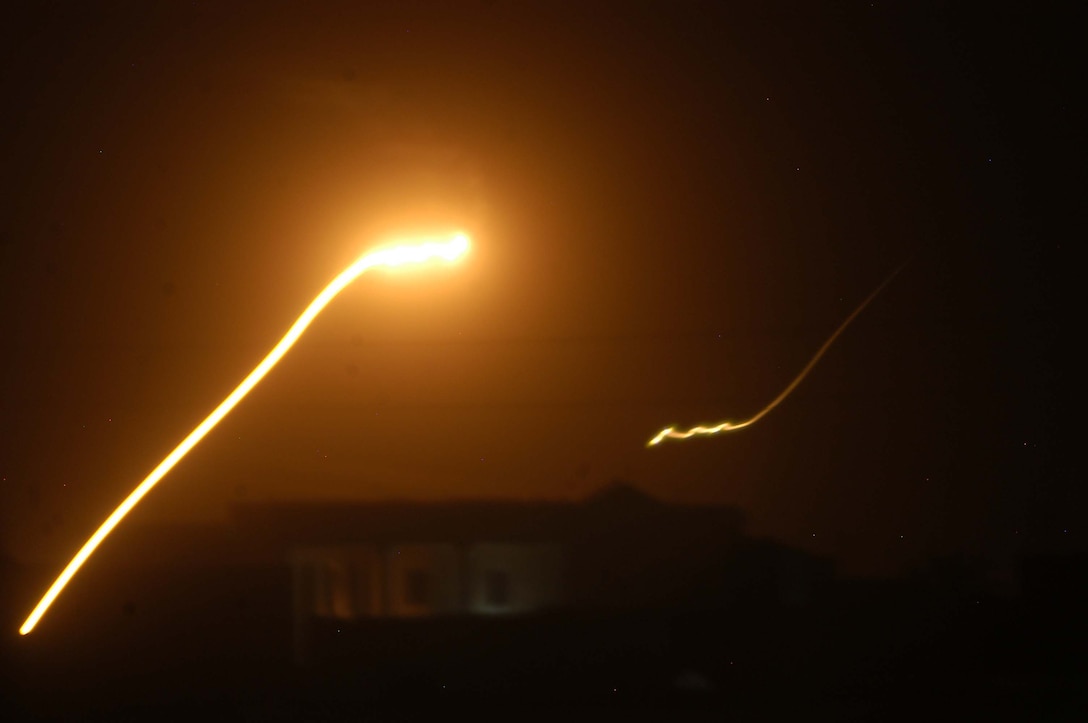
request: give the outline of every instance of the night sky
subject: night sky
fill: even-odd
[[[340,296],[254,392],[133,513],[146,522],[222,519],[229,503],[287,499],[581,498],[622,478],[663,499],[739,505],[751,530],[835,558],[846,572],[899,572],[936,555],[967,554],[1002,560],[1029,550],[1084,549],[1085,497],[1067,420],[1074,332],[1082,327],[1069,290],[1080,198],[1073,142],[1081,133],[1073,16],[1034,5],[1014,11],[927,3],[290,3],[103,3],[19,3],[0,23],[2,369],[0,399],[3,553],[20,562],[60,566],[108,512],[251,370],[322,287],[361,253],[387,237],[462,227],[474,237],[473,254],[456,268],[362,277]],[[776,396],[866,295],[903,264],[907,265],[841,336],[792,396],[756,425],[730,435],[644,447],[659,428],[748,418]]]

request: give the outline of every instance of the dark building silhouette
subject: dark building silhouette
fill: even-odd
[[[332,627],[342,639],[345,631],[399,621],[443,621],[448,626],[467,619],[546,620],[555,625],[558,620],[653,611],[710,609],[735,604],[803,604],[833,575],[830,563],[774,543],[743,536],[743,515],[736,507],[669,504],[653,498],[621,481],[577,502],[458,501],[425,503],[389,502],[366,504],[269,504],[238,506],[232,513],[237,533],[265,552],[263,556],[290,564],[295,658],[301,663],[323,658],[321,629]]]

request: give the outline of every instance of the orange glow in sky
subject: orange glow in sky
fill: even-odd
[[[457,232],[443,238],[404,241],[380,247],[360,257],[327,285],[309,305],[270,352],[220,404],[126,497],[84,544],[52,584],[20,628],[20,634],[25,635],[32,630],[70,580],[100,544],[120,522],[163,477],[234,408],[279,361],[294,344],[319,313],[347,286],[365,271],[375,268],[391,268],[434,261],[454,262],[467,253],[471,242],[465,233]]]
[[[783,391],[761,410],[749,419],[739,422],[722,422],[707,426],[695,426],[685,430],[677,430],[673,427],[664,428],[647,443],[648,447],[656,446],[666,439],[675,439],[682,440],[697,436],[707,436],[730,431],[735,431],[753,425],[777,406],[794,391],[836,339],[860,313],[899,272],[904,267],[900,266],[853,311],[824,343],[808,363]]]

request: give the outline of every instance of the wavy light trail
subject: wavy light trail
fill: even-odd
[[[119,523],[164,476],[234,408],[275,365],[294,344],[319,313],[347,286],[365,271],[378,267],[389,268],[435,260],[455,261],[468,252],[470,241],[466,234],[458,232],[443,240],[433,240],[380,248],[362,256],[341,273],[322,290],[269,353],[229,395],[127,496],[84,544],[56,579],[19,629],[21,636],[30,633],[70,580],[100,544]]]
[[[824,343],[809,362],[784,390],[765,407],[749,419],[739,422],[723,422],[710,426],[696,426],[683,431],[678,431],[673,427],[667,427],[659,432],[647,443],[647,447],[655,446],[667,439],[686,439],[696,436],[707,436],[729,431],[735,431],[753,425],[781,403],[786,397],[790,395],[807,375],[836,339],[860,313],[892,280],[902,269],[905,264],[898,268],[882,283],[856,308]]]

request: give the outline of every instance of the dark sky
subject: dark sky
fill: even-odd
[[[847,570],[889,570],[949,551],[999,556],[1018,550],[1084,546],[1084,499],[1066,420],[1074,315],[1069,287],[1075,196],[1073,145],[1083,121],[1073,72],[1076,22],[1052,8],[970,10],[953,3],[559,3],[201,3],[19,3],[2,21],[0,272],[3,334],[0,459],[5,553],[22,561],[62,562],[122,497],[249,372],[326,282],[388,234],[462,227],[475,238],[474,254],[458,268],[391,277],[367,273],[332,304],[274,372],[135,512],[145,520],[217,518],[230,502],[290,498],[578,498],[619,477],[665,499],[735,504],[747,511],[751,529],[840,559]],[[758,424],[729,436],[643,447],[660,427],[748,418],[781,391],[857,304],[905,261],[904,270],[853,323],[790,398]]]

